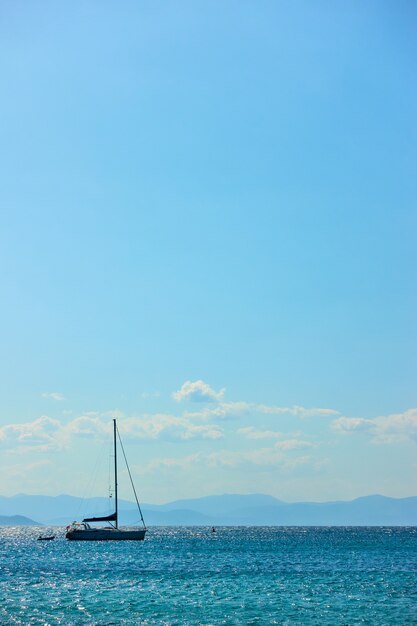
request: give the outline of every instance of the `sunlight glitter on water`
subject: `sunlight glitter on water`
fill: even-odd
[[[219,528],[214,537],[208,528],[151,528],[145,542],[101,543],[78,543],[64,541],[63,529],[56,529],[57,540],[49,542],[37,542],[38,528],[0,528],[0,620],[2,624],[34,625],[77,624],[173,625],[219,624],[325,624],[366,622],[370,624],[409,624],[415,622],[415,585],[417,533],[415,528]]]

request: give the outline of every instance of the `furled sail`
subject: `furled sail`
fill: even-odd
[[[116,511],[112,514],[107,516],[101,517],[97,517],[85,518],[84,517],[83,522],[95,522],[116,521],[117,517],[116,516]]]

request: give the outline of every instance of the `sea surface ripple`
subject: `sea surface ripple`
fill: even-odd
[[[56,527],[57,539],[49,542],[38,542],[39,528],[21,528],[3,527],[0,531],[0,623],[22,625],[98,625],[189,626],[300,624],[334,625],[367,624],[417,624],[417,528],[336,528],[266,527],[262,528],[224,527],[212,533],[210,528],[150,528],[144,542],[69,542],[64,539],[64,529]]]

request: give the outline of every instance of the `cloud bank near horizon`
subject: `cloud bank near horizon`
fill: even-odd
[[[338,462],[335,456],[338,448],[357,446],[351,438],[371,447],[378,445],[402,446],[417,442],[417,409],[371,418],[343,416],[341,412],[333,408],[320,408],[248,402],[244,400],[227,400],[225,387],[218,392],[202,380],[185,382],[170,398],[178,405],[185,401],[187,405],[179,412],[160,412],[138,415],[129,415],[119,410],[100,412],[93,411],[74,416],[69,410],[62,411],[60,416],[43,415],[31,421],[19,423],[10,423],[0,427],[0,446],[7,472],[7,458],[28,457],[27,466],[32,467],[34,473],[45,471],[45,465],[59,465],[60,457],[56,453],[74,456],[81,443],[111,441],[112,418],[118,418],[118,428],[125,443],[158,443],[158,450],[140,447],[146,458],[141,465],[134,464],[136,474],[143,476],[169,476],[172,481],[176,475],[184,483],[200,480],[207,481],[212,474],[225,485],[246,478],[246,483],[256,486],[256,476],[264,481],[270,480],[276,471],[296,479],[301,473],[310,480],[330,470]],[[9,466],[11,475],[17,480],[22,480],[15,463]],[[196,410],[189,410],[189,402],[199,405]]]
[[[171,413],[157,413],[138,416],[129,416],[118,410],[103,412],[88,412],[66,421],[45,414],[30,422],[18,423],[10,423],[0,427],[0,444],[5,448],[13,448],[18,445],[23,449],[32,449],[42,451],[68,446],[75,437],[85,438],[106,437],[111,433],[111,420],[117,417],[119,430],[126,439],[167,439],[173,441],[186,441],[192,439],[221,439],[224,435],[224,426],[215,423],[218,419],[221,423],[228,418],[238,419],[252,417],[255,423],[233,430],[233,434],[239,434],[250,440],[271,439],[280,439],[286,434],[279,431],[263,430],[258,427],[263,416],[288,416],[302,420],[313,417],[335,418],[329,424],[333,432],[339,434],[366,433],[370,434],[372,443],[400,443],[408,439],[417,440],[417,409],[410,409],[404,412],[371,418],[341,416],[340,411],[332,408],[308,408],[296,405],[291,407],[253,403],[242,401],[224,401],[225,387],[217,392],[202,380],[186,381],[178,391],[172,393],[173,398],[177,403],[186,400],[206,405],[196,411],[185,410],[179,415]],[[63,394],[43,394],[56,400],[64,399]],[[63,411],[67,416],[72,411]],[[298,427],[303,426],[298,422]]]

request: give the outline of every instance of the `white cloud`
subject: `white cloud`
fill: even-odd
[[[246,438],[259,440],[260,439],[269,439],[282,438],[283,434],[282,432],[266,430],[256,430],[253,426],[249,426],[238,429],[237,433],[244,435]]]
[[[224,436],[221,428],[214,424],[195,424],[186,417],[180,417],[167,414],[158,414],[139,417],[124,417],[119,410],[104,414],[100,414],[92,412],[78,416],[66,423],[62,423],[54,418],[43,416],[31,422],[11,424],[0,427],[0,445],[6,449],[23,452],[30,450],[41,452],[59,450],[70,445],[71,440],[75,438],[87,438],[102,439],[111,437],[112,427],[111,417],[118,417],[118,429],[126,439],[132,439],[180,441],[207,439],[216,440]]]
[[[297,439],[287,439],[289,440],[277,441],[274,446],[274,447],[281,450],[290,450],[303,449],[308,448],[315,447],[316,444],[314,444],[308,441]]]
[[[293,416],[301,419],[316,416],[321,416],[325,417],[339,415],[339,411],[333,409],[319,408],[307,408],[299,406],[287,407],[253,403],[249,403],[244,401],[230,402],[223,402],[219,401],[215,406],[207,406],[198,411],[185,413],[188,417],[209,420],[213,418],[218,419],[235,419],[247,415],[258,415],[260,414],[285,416],[283,415]]]
[[[237,431],[240,434],[244,435],[246,438],[255,440],[268,439],[278,439],[274,445],[274,448],[281,450],[291,450],[315,447],[315,444],[305,440],[298,439],[294,437],[290,439],[283,439],[284,433],[276,431],[261,430],[257,430],[253,427],[249,426],[249,427],[242,428]]]
[[[332,422],[332,428],[338,431],[344,432],[348,432],[356,430],[368,430],[372,426],[374,422],[370,419],[360,418],[356,418],[340,417]]]
[[[98,414],[92,413],[82,415],[75,418],[62,427],[62,431],[66,433],[68,439],[77,436],[85,438],[94,437],[109,436],[111,432],[112,426],[109,419],[105,420]]]
[[[195,381],[187,381],[182,385],[181,389],[173,393],[172,396],[176,401],[181,401],[185,399],[195,402],[217,402],[223,399],[225,389],[223,389],[217,392],[211,388],[208,384],[201,380]]]
[[[377,443],[389,443],[410,440],[417,443],[417,408],[413,408],[402,413],[388,415],[375,418],[376,426],[375,437]]]
[[[167,414],[154,414],[141,417],[126,417],[118,414],[118,428],[125,440],[132,439],[153,440],[160,439],[174,441],[184,441],[194,439],[220,439],[223,435],[222,430],[217,426],[212,424],[208,425],[195,424],[186,418]],[[97,415],[84,415],[76,418],[67,424],[65,428],[72,436],[94,437],[108,437],[113,426],[107,416]]]
[[[417,443],[417,408],[413,408],[402,413],[392,414],[385,416],[379,416],[371,419],[340,417],[332,423],[332,427],[340,432],[348,433],[355,431],[363,431],[372,434],[372,442],[377,444],[382,443],[402,443],[408,441],[412,441]]]
[[[137,418],[126,418],[120,421],[118,425],[120,432],[127,435],[132,438],[147,439],[185,440],[196,439],[220,439],[223,435],[222,430],[217,426],[212,424],[208,425],[195,424],[191,422],[186,418],[165,414],[158,414]]]
[[[306,408],[302,406],[296,405],[290,407],[286,406],[269,405],[260,403],[251,403],[244,401],[224,401],[225,388],[217,392],[201,379],[196,381],[187,381],[182,385],[181,389],[173,393],[172,397],[179,402],[186,399],[195,402],[199,402],[214,403],[214,406],[205,406],[198,410],[187,412],[185,415],[189,418],[195,418],[207,420],[213,419],[224,419],[237,418],[244,415],[254,414],[277,415],[288,415],[300,418],[305,418],[319,416],[326,417],[340,415],[339,411],[329,408]]]
[[[198,411],[186,412],[184,415],[191,419],[195,419],[210,420],[214,418],[222,420],[231,419],[236,419],[251,412],[251,405],[245,402],[221,402],[213,406],[208,406]]]
[[[41,394],[43,398],[50,399],[57,401],[62,401],[66,399],[62,393],[56,392],[45,392]]]
[[[314,446],[309,442],[298,440],[287,440],[278,442],[273,447],[266,447],[249,450],[221,450],[208,453],[195,453],[181,457],[156,459],[148,463],[146,467],[136,468],[139,473],[155,472],[161,469],[177,469],[183,471],[193,471],[198,468],[204,470],[224,468],[235,469],[257,469],[261,470],[279,467],[289,470],[312,462],[312,457],[304,455],[302,456],[292,453],[296,450]]]
[[[0,427],[0,444],[4,447],[10,449],[19,448],[23,450],[30,449],[38,451],[56,450],[62,448],[62,442],[59,436],[61,425],[58,420],[45,416],[41,416],[32,422],[11,424]]]
[[[338,415],[339,411],[327,408],[306,408],[301,406],[295,405],[291,407],[270,406],[262,404],[254,404],[256,405],[251,405],[257,412],[276,415],[285,414],[292,415],[297,417],[304,418],[319,416],[329,416]]]

